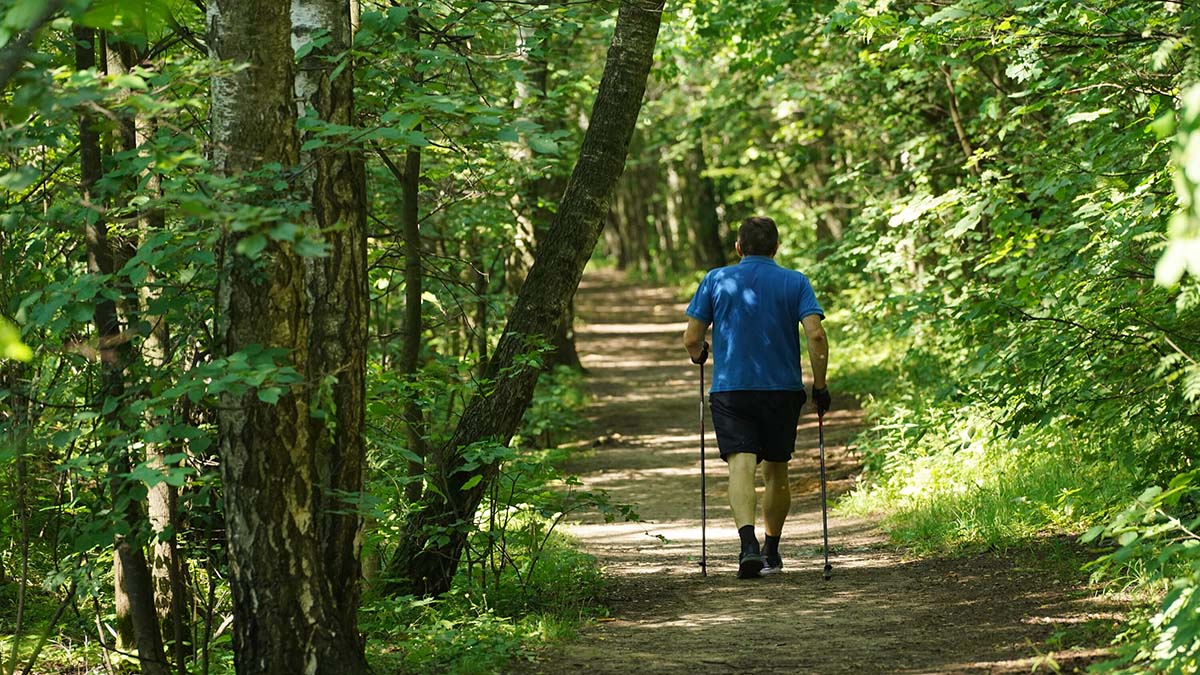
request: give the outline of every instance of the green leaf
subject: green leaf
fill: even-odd
[[[141,76],[134,74],[127,73],[117,75],[112,78],[113,85],[117,87],[140,91],[148,90],[149,88],[145,80]]]
[[[326,141],[320,138],[314,138],[304,142],[299,150],[302,152],[309,152],[318,149],[327,145]]]
[[[16,327],[4,319],[0,317],[0,358],[25,362],[31,360],[33,355],[31,348],[21,341],[19,332]]]
[[[461,489],[465,491],[470,489],[474,487],[479,484],[482,480],[482,475],[476,475],[467,480],[463,485]]]
[[[253,259],[258,257],[266,247],[268,242],[267,236],[262,233],[256,233],[239,240],[235,248],[236,252],[246,257]]]
[[[3,25],[16,31],[22,31],[32,27],[41,17],[47,5],[46,0],[17,0],[6,12],[3,21]]]
[[[1147,130],[1155,134],[1156,137],[1161,140],[1169,137],[1175,133],[1176,127],[1176,120],[1174,111],[1169,111],[1160,116],[1147,126]]]
[[[1143,503],[1148,504],[1164,491],[1160,486],[1153,486],[1144,490],[1143,493],[1139,496],[1138,501]]]
[[[555,155],[559,154],[559,145],[551,139],[540,136],[534,136],[529,139],[529,145],[532,150],[538,153]]]
[[[36,183],[39,177],[38,171],[32,167],[28,166],[21,166],[0,176],[0,189],[12,192],[19,192],[31,186]]]
[[[1112,112],[1112,109],[1107,108],[1103,108],[1095,111],[1075,113],[1067,116],[1065,119],[1066,124],[1071,125],[1083,122],[1090,122],[1095,120]]]

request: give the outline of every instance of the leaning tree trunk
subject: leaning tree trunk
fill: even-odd
[[[362,492],[366,317],[364,173],[357,153],[335,148],[301,158],[297,114],[310,105],[324,121],[346,126],[352,120],[350,67],[333,80],[329,55],[343,52],[349,41],[349,8],[346,0],[274,0],[256,3],[215,0],[208,3],[211,51],[218,60],[250,64],[248,69],[220,74],[213,82],[213,162],[216,170],[231,177],[275,165],[301,168],[283,175],[291,179],[285,194],[275,193],[271,176],[242,178],[246,185],[259,180],[257,199],[275,205],[300,196],[312,199],[310,216],[294,215],[309,232],[320,228],[327,240],[327,255],[318,259],[301,257],[288,241],[271,241],[254,260],[236,253],[241,233],[227,232],[223,239],[219,302],[220,336],[229,355],[254,345],[283,350],[304,383],[287,389],[274,404],[260,399],[257,391],[222,395],[219,420],[234,612],[234,645],[237,673],[355,674],[368,672],[356,625],[359,517],[343,496]],[[328,37],[326,46],[312,50],[297,69],[294,52],[315,36]]]
[[[407,533],[394,560],[394,590],[424,595],[438,595],[448,590],[462,554],[468,531],[482,497],[499,468],[494,462],[468,470],[464,465],[464,450],[480,442],[509,443],[531,398],[539,370],[527,361],[539,342],[549,340],[558,329],[603,226],[641,106],[661,20],[663,0],[624,0],[621,5],[605,68],[578,159],[550,231],[539,245],[538,253],[488,367],[488,378],[495,386],[470,402],[449,442],[435,454],[441,490],[427,490],[421,507],[407,525]]]
[[[536,256],[537,247],[552,225],[555,211],[549,206],[561,196],[565,187],[565,177],[557,172],[543,172],[529,177],[520,196],[521,206],[518,210],[517,238],[508,278],[515,291],[523,282]],[[555,16],[534,27],[522,27],[519,31],[518,51],[522,54],[523,79],[518,82],[516,108],[532,111],[532,119],[547,133],[562,127],[560,119],[547,111],[550,89],[550,45],[559,27]],[[550,342],[551,348],[545,357],[546,367],[566,366],[578,371],[584,371],[575,343],[574,320],[574,299],[567,306],[567,313]],[[534,150],[528,146],[519,156],[530,159],[534,154]]]

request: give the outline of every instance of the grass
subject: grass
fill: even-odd
[[[1049,535],[1081,533],[1107,515],[1122,496],[1126,484],[1118,467],[1097,465],[1008,439],[987,438],[985,442],[958,449],[949,444],[930,454],[897,454],[887,459],[877,480],[861,486],[844,500],[840,507],[850,514],[885,513],[885,526],[895,540],[919,553],[965,551],[982,549],[1005,550],[1020,542]],[[940,440],[925,436],[922,445]]]
[[[573,637],[584,619],[605,612],[599,601],[606,583],[594,557],[578,551],[570,540],[555,533],[540,553],[541,559],[533,578],[519,579],[506,572],[498,586],[483,588],[477,581],[460,574],[451,592],[435,600],[410,597],[369,599],[362,612],[362,628],[368,635],[369,661],[378,672],[411,674],[444,673],[451,675],[480,675],[503,672],[512,661],[531,657],[535,650]]]

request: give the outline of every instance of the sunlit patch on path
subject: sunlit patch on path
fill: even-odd
[[[737,538],[726,501],[725,468],[707,423],[708,576],[702,578],[698,564],[701,550],[698,369],[688,362],[681,345],[685,303],[670,290],[633,285],[614,273],[589,273],[577,296],[579,350],[589,375],[591,437],[568,468],[593,489],[606,489],[617,502],[635,504],[643,521],[611,524],[590,516],[572,524],[569,532],[602,561],[614,581],[613,619],[586,627],[580,639],[514,668],[515,673],[1027,673],[1046,658],[1038,654],[1049,635],[1108,610],[1089,597],[993,554],[953,560],[911,560],[891,548],[872,522],[833,517],[829,524],[835,577],[822,581],[821,533],[815,416],[806,410],[792,466],[793,505],[783,538],[784,573],[755,581],[734,578]],[[859,410],[838,398],[825,423],[831,493],[840,494],[851,488],[859,467],[852,440],[862,422]],[[1081,650],[1050,654],[1065,673],[1097,657],[1095,652]]]

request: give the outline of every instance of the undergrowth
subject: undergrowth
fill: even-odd
[[[572,636],[585,618],[606,612],[600,601],[606,583],[595,558],[581,551],[558,528],[565,518],[581,511],[597,511],[612,519],[637,517],[631,507],[612,503],[604,493],[587,491],[574,477],[560,473],[557,467],[569,451],[559,448],[582,424],[581,410],[585,402],[580,374],[561,367],[541,378],[519,434],[496,456],[502,463],[478,512],[451,590],[439,598],[393,597],[367,597],[361,615],[361,628],[368,636],[368,656],[376,670],[381,673],[475,675],[503,672],[510,662],[528,657],[535,650]]]
[[[1200,520],[1195,517],[1200,499],[1200,470],[1171,477],[1146,474],[1136,459],[1176,446],[1184,435],[1170,426],[1148,431],[1132,422],[1096,429],[1065,416],[1015,422],[1014,403],[990,404],[962,394],[961,387],[945,378],[953,369],[911,337],[869,338],[849,327],[831,335],[838,354],[830,380],[836,389],[863,402],[869,426],[857,439],[865,470],[857,488],[841,500],[837,508],[848,515],[876,514],[895,543],[917,554],[966,554],[982,551],[1046,550],[1040,544],[1052,538],[1071,542],[1076,579],[1104,583],[1108,591],[1136,601],[1121,629],[1088,632],[1092,639],[1112,640],[1115,659],[1092,666],[1094,672],[1196,674],[1200,658]],[[1091,557],[1080,565],[1077,554],[1091,550]],[[1135,500],[1129,497],[1134,489],[1143,491]]]
[[[595,558],[579,550],[557,527],[567,515],[584,510],[599,511],[610,519],[637,518],[631,507],[611,503],[605,494],[590,492],[556,468],[569,451],[556,446],[570,439],[583,422],[582,378],[574,371],[559,369],[542,377],[519,434],[508,447],[494,485],[481,505],[451,590],[439,598],[385,597],[379,585],[368,581],[358,623],[366,641],[368,659],[376,673],[391,675],[477,675],[504,672],[508,664],[574,634],[583,620],[607,612],[600,601],[606,582]],[[18,603],[15,584],[0,583],[0,673],[15,671],[54,675],[123,672],[136,667],[136,658],[111,652],[116,614],[106,589],[111,588],[111,560],[100,560],[95,566],[101,573],[86,590],[82,585],[59,617],[54,617],[61,601],[35,584],[50,580],[32,578],[24,602],[24,634],[17,641],[12,634]],[[231,620],[232,606],[227,590],[221,589],[210,597],[197,597],[199,646],[188,672],[225,675],[234,673]],[[382,495],[396,490],[396,483],[378,480],[369,487],[376,493],[363,504],[373,525],[367,528],[364,558],[377,557],[402,529],[403,511],[387,507]],[[193,557],[190,573],[200,590],[208,584],[209,571]],[[0,564],[11,570],[21,563],[15,552],[0,553]],[[96,639],[100,625],[105,645]],[[34,658],[41,636],[47,638]],[[211,620],[204,619],[211,602]]]
[[[532,578],[519,579],[510,569],[497,592],[460,573],[451,592],[437,599],[406,597],[374,599],[365,604],[361,616],[361,629],[369,635],[369,658],[378,672],[391,673],[478,675],[501,672],[515,659],[526,658],[534,649],[572,637],[583,619],[604,613],[597,600],[606,583],[594,558],[577,550],[568,539],[556,534],[541,551],[542,563]]]

